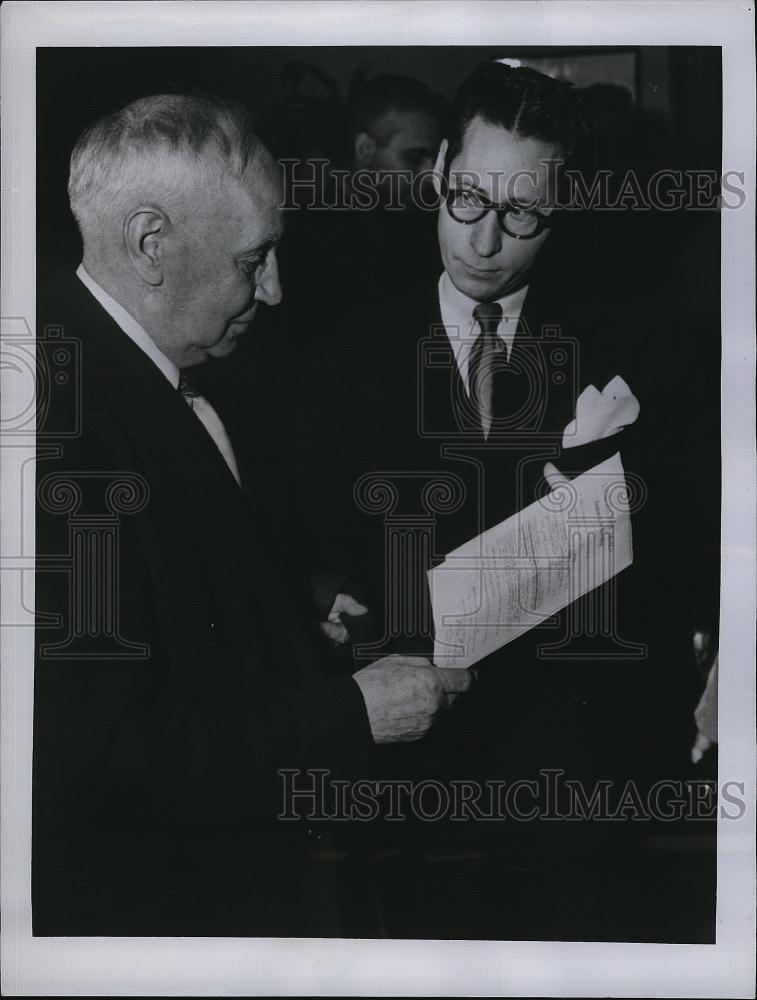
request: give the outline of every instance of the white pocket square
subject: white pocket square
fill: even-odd
[[[563,433],[562,445],[564,449],[573,448],[609,437],[615,434],[636,421],[640,411],[640,405],[627,384],[621,376],[615,376],[601,393],[591,384],[579,395],[576,406],[576,417],[568,424]]]

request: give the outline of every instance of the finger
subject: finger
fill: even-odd
[[[694,745],[691,750],[691,757],[692,763],[696,764],[701,761],[705,752],[713,745],[707,737],[698,732]]]
[[[471,685],[472,678],[467,670],[458,668],[444,668],[438,667],[437,669],[440,681],[444,690],[447,694],[459,694],[468,690]]]
[[[445,695],[449,700],[452,705],[457,702],[463,694],[473,689],[479,680],[479,676],[477,670],[472,667],[464,671],[468,674],[469,680],[469,686],[462,692],[445,692]]]
[[[554,464],[550,462],[547,462],[544,467],[543,474],[551,490],[561,485],[563,485],[569,482],[568,478],[561,474]]]
[[[342,644],[348,639],[348,634],[344,625],[340,624],[336,624],[329,622],[322,622],[320,625],[321,630],[326,637],[332,641]]]
[[[338,594],[335,603],[335,608],[337,608],[342,612],[352,616],[359,616],[368,613],[368,608],[360,603],[353,597],[347,594]]]

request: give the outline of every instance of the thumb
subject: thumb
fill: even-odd
[[[446,693],[462,693],[466,691],[471,687],[472,677],[467,669],[436,667],[443,688]]]
[[[569,482],[568,478],[561,474],[554,464],[550,462],[547,462],[544,467],[543,474],[551,490],[552,490],[561,485],[563,485]]]
[[[358,602],[355,598],[348,594],[338,594],[334,604],[333,613],[345,613],[352,616],[359,616],[368,613],[368,608]]]

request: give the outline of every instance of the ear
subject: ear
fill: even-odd
[[[162,210],[153,206],[140,206],[129,214],[124,223],[124,241],[131,264],[143,280],[154,286],[161,285],[164,279],[163,240],[169,224],[168,218]]]
[[[355,161],[359,167],[366,168],[372,165],[374,158],[376,149],[376,145],[373,139],[365,132],[361,132],[355,137],[354,144],[354,153]]]
[[[445,162],[448,149],[448,141],[444,138],[441,143],[432,174],[432,181],[435,193],[439,196],[442,197],[441,183],[444,173]]]

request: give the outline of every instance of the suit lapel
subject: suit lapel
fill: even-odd
[[[262,541],[267,535],[252,495],[240,488],[206,428],[147,356],[123,332],[83,287],[76,303],[76,314],[83,318],[76,333],[81,337],[90,390],[114,416],[126,437],[132,442],[138,466],[149,484],[154,501],[160,505],[168,522],[194,531],[209,566],[218,562],[218,554],[212,550],[224,533],[235,540],[229,547],[230,554],[236,549],[238,562],[245,563],[239,554],[243,551],[258,551],[263,562],[272,563],[273,556]]]
[[[562,449],[562,433],[575,416],[578,395],[591,383],[601,390],[612,375],[620,369],[599,361],[595,340],[596,320],[578,289],[566,287],[565,282],[556,284],[540,273],[537,277],[525,303],[522,334],[537,345],[544,380],[542,390],[547,401],[540,430],[558,447],[558,453],[554,461],[562,473],[572,478],[600,463],[617,451],[620,443],[615,437],[593,442],[576,448]]]
[[[133,440],[172,498],[177,516],[202,516],[203,511],[209,513],[214,503],[237,506],[241,501],[241,492],[208,432],[183,399],[146,356],[113,322],[102,319],[94,336],[86,335],[84,346],[86,354],[85,365],[102,395],[127,433]],[[197,482],[212,481],[212,489],[207,493],[197,489]]]
[[[203,381],[206,397],[220,417],[233,445],[243,493],[247,501],[252,507],[257,517],[261,517],[260,506],[255,497],[256,484],[260,473],[260,468],[254,464],[248,448],[239,446],[249,435],[250,423],[257,418],[245,403],[242,387],[232,380],[227,369],[218,373],[215,363],[211,361],[208,366],[207,376]]]
[[[471,406],[466,387],[460,374],[452,344],[442,322],[437,281],[428,288],[418,326],[424,336],[419,351],[418,369],[421,394],[419,411],[425,428],[440,441],[460,443],[461,439],[469,443],[483,444],[484,438],[478,417]]]
[[[539,414],[525,429],[527,433],[539,436],[545,435],[559,439],[565,427],[574,414],[578,388],[582,350],[576,336],[576,329],[564,307],[557,309],[548,288],[537,278],[529,289],[520,318],[512,353],[528,351],[530,363],[529,368],[533,372],[537,381],[535,389],[541,403]]]
[[[287,586],[272,540],[252,498],[240,488],[205,428],[173,388],[130,341],[123,335],[126,344],[115,338],[110,360],[119,367],[111,367],[107,390],[110,404],[134,445],[155,499],[163,508],[162,518],[170,535],[183,532],[191,538],[195,553],[201,559],[211,589],[219,603],[229,641],[240,644],[240,664],[246,657],[245,644],[252,629],[270,653],[270,665],[283,672],[316,669],[296,614],[297,601]],[[133,392],[133,379],[123,377],[127,372],[139,381],[140,393]]]
[[[215,507],[247,508],[254,515],[257,508],[250,493],[240,488],[209,432],[186,402],[145,354],[120,328],[82,286],[81,291],[74,285],[72,290],[74,313],[83,320],[76,332],[81,339],[85,357],[85,369],[90,373],[92,385],[113,411],[126,432],[151,461],[157,477],[165,483],[167,494],[172,498],[177,518],[201,516],[204,521]],[[217,404],[218,395],[212,392],[208,398],[223,420],[226,415]],[[213,482],[212,490],[199,489],[197,484]],[[212,378],[208,384],[216,386]]]

